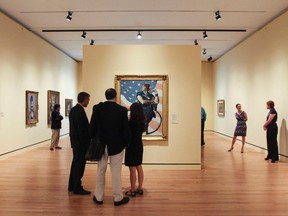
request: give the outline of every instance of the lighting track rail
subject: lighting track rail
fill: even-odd
[[[41,31],[44,32],[85,32],[83,31],[88,32],[140,32],[138,31],[145,32],[204,32],[202,31],[211,32],[246,32],[246,29],[45,29]]]

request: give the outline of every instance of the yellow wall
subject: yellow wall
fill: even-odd
[[[65,106],[65,98],[70,98],[74,100],[75,105],[77,90],[77,62],[76,62],[35,35],[10,19],[0,12],[0,42],[1,46],[0,51],[0,142],[0,155],[8,152],[49,139],[51,136],[51,131],[47,126],[47,90],[51,90],[60,91],[60,97],[62,109],[61,112],[64,116]],[[35,91],[39,92],[39,123],[33,127],[26,127],[25,118],[25,90]],[[64,118],[61,134],[68,134],[68,119]]]
[[[83,90],[91,93],[91,102],[87,110],[88,116],[90,116],[93,104],[97,103],[105,100],[104,93],[107,88],[114,87],[114,79],[115,75],[168,75],[169,79],[169,136],[168,141],[146,141],[144,152],[144,163],[165,163],[169,164],[173,163],[180,164],[182,163],[189,164],[181,167],[188,169],[200,169],[200,128],[201,84],[201,64],[200,47],[190,46],[172,46],[142,45],[138,46],[132,45],[104,46],[84,46],[83,71]],[[179,124],[171,124],[171,114],[177,114],[179,119]],[[177,169],[182,166],[178,165]]]
[[[288,89],[288,44],[287,42],[288,28],[287,22],[288,18],[288,12],[282,15],[249,38],[220,59],[214,64],[215,80],[215,99],[226,99],[226,115],[224,118],[216,116],[216,108],[214,112],[215,118],[215,131],[231,136],[232,137],[236,123],[234,113],[236,112],[235,103],[241,103],[243,108],[247,113],[249,118],[248,122],[247,141],[261,147],[266,148],[266,144],[265,133],[262,127],[266,119],[267,114],[266,103],[269,99],[275,101],[275,107],[278,112],[278,118],[279,134],[278,138],[280,153],[288,156],[288,135],[287,131],[288,103],[288,99],[287,95]]]
[[[207,119],[205,123],[205,130],[214,130],[214,111],[215,107],[214,94],[214,89],[213,70],[213,66],[212,62],[202,62],[202,66],[201,77],[202,77],[201,84],[201,103],[206,112],[207,116]]]

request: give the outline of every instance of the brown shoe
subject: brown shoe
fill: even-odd
[[[50,148],[50,151],[54,151],[54,148]]]
[[[55,149],[62,149],[62,147],[56,146]]]

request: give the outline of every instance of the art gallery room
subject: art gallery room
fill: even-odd
[[[288,96],[288,0],[153,0],[105,0],[56,0],[0,0],[0,174],[0,215],[6,216],[61,215],[141,215],[250,216],[283,216],[288,214]],[[96,181],[98,162],[87,160],[82,181],[84,189],[91,191],[91,195],[79,195],[68,190],[68,182],[73,155],[69,134],[69,112],[77,103],[78,92],[90,93],[90,101],[85,111],[90,122],[94,105],[105,101],[105,90],[114,87],[117,92],[116,102],[128,109],[127,119],[130,115],[130,104],[139,101],[137,96],[144,86],[155,97],[159,98],[152,110],[152,117],[142,135],[143,149],[142,167],[144,172],[143,193],[135,193],[125,205],[115,206],[110,168],[108,163],[103,201],[101,205],[93,200]],[[51,148],[51,115],[55,104],[60,104],[60,113],[63,117],[59,144],[60,148]],[[130,190],[130,172],[123,159],[121,178],[123,195]],[[245,126],[245,135],[236,134],[239,128],[240,120]],[[202,120],[201,106],[206,111],[206,121]],[[204,140],[200,137],[204,121]],[[271,140],[271,129],[275,139]]]

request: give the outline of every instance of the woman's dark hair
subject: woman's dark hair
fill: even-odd
[[[90,97],[90,95],[86,92],[80,92],[78,95],[77,100],[80,104],[81,103],[86,100],[86,99]]]
[[[117,94],[115,89],[111,88],[107,89],[105,92],[105,96],[107,100],[110,100],[116,98],[116,96]]]
[[[60,106],[60,104],[55,104],[54,107],[54,111],[58,109]]]
[[[146,119],[144,111],[141,104],[139,103],[133,103],[130,107],[130,120],[136,121],[136,122],[140,123],[144,123]]]
[[[236,107],[237,109],[238,105],[242,105],[238,103],[237,102]]]
[[[275,105],[273,101],[269,100],[271,101],[267,101],[266,103],[269,107],[270,108],[274,108]]]

